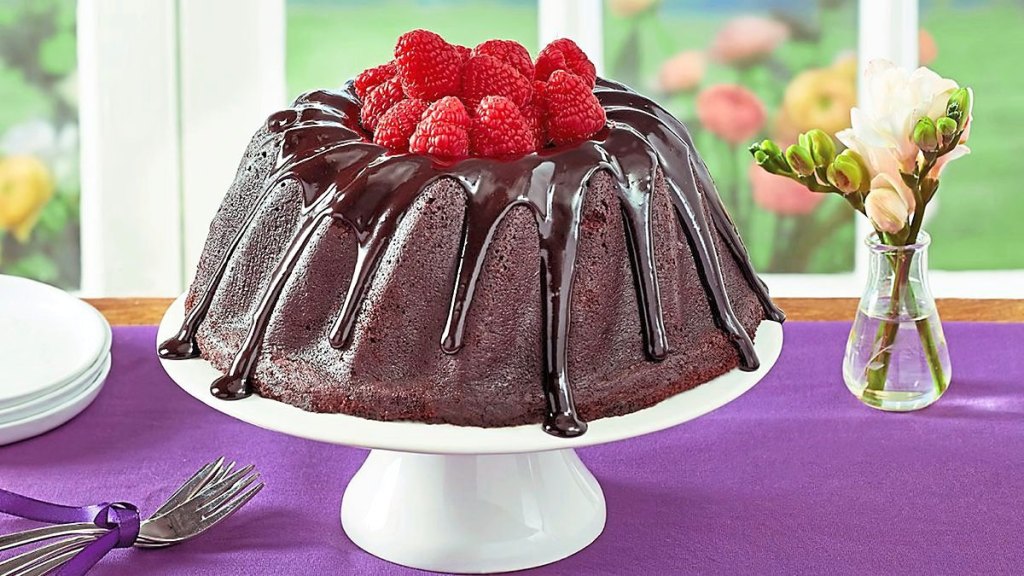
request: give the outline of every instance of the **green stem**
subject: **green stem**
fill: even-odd
[[[931,321],[931,313],[915,321],[918,334],[921,341],[923,350],[925,354],[936,392],[941,393],[945,383],[945,377],[938,354],[938,349],[930,323]],[[915,317],[921,316],[917,308],[917,300],[911,284],[908,288],[910,297],[913,303]]]
[[[907,280],[912,257],[902,252],[893,255],[888,255],[888,259],[894,272],[887,317],[879,326],[874,340],[873,353],[867,369],[867,390],[880,391],[884,390],[891,358],[891,350],[897,336],[900,324],[899,319],[899,309],[904,286],[908,284]]]
[[[938,350],[930,324],[930,313],[921,318],[917,297],[909,280],[909,273],[914,253],[907,251],[902,251],[892,255],[888,255],[888,259],[894,271],[894,277],[889,306],[887,322],[880,324],[874,343],[872,360],[869,364],[866,390],[880,391],[884,389],[888,373],[891,356],[891,349],[897,336],[900,324],[898,320],[900,303],[905,298],[908,313],[915,319],[915,324],[936,390],[940,392],[944,384],[944,376],[938,356]],[[913,187],[916,202],[914,216],[910,225],[905,245],[916,245],[923,221],[925,206],[918,184]],[[934,161],[928,161],[922,170],[921,174],[928,174]]]

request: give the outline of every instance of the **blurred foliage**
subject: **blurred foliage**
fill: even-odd
[[[80,194],[77,133],[77,106],[74,85],[77,58],[75,24],[76,0],[0,0],[0,100],[4,103],[0,110],[0,156],[23,154],[32,156],[44,162],[56,183],[56,191],[43,208],[26,241],[17,240],[10,231],[0,230],[0,273],[30,277],[66,288],[77,288],[80,281]]]

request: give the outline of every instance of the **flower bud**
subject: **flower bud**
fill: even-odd
[[[835,145],[833,139],[824,131],[820,129],[813,129],[806,133],[805,139],[808,144],[800,144],[808,147],[815,165],[818,167],[825,167],[829,165],[835,157]]]
[[[939,149],[940,143],[935,122],[926,116],[918,120],[914,127],[912,137],[914,143],[924,152],[934,152]]]
[[[767,139],[759,143],[752,144],[749,149],[758,165],[770,173],[786,175],[792,172],[784,157],[781,148],[773,141]]]
[[[898,233],[906,226],[909,215],[909,208],[898,190],[898,186],[887,174],[880,174],[873,179],[870,190],[865,201],[865,212],[875,228],[881,232],[892,234]]]
[[[802,176],[807,176],[814,173],[815,165],[810,152],[807,148],[799,145],[791,145],[786,149],[785,157],[789,164],[795,172]]]
[[[775,156],[781,156],[782,152],[781,148],[774,141],[769,139],[764,139],[760,144],[760,148],[770,155]]]
[[[966,124],[971,112],[973,96],[969,88],[959,88],[951,95],[947,105],[946,115],[956,121],[959,129],[962,129]]]
[[[943,142],[947,142],[954,136],[958,129],[957,122],[951,118],[944,116],[938,119],[935,123],[937,132],[941,135]]]
[[[827,176],[830,183],[845,194],[865,190],[869,182],[868,170],[859,154],[851,150],[846,150],[839,154],[828,167]]]

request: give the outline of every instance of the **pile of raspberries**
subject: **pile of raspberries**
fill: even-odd
[[[426,30],[414,30],[399,37],[392,62],[365,70],[355,78],[355,90],[362,103],[360,123],[372,135],[373,141],[395,153],[428,154],[443,160],[457,160],[467,157],[514,158],[551,146],[573,145],[588,139],[605,127],[606,114],[593,92],[596,76],[595,66],[572,40],[558,39],[545,46],[534,63],[524,46],[511,40],[488,40],[471,49],[446,42],[441,36]]]

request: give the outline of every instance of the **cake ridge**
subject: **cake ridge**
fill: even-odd
[[[303,205],[298,229],[275,268],[249,330],[228,371],[210,389],[227,400],[250,395],[249,382],[267,325],[287,279],[318,225],[326,218],[342,219],[355,231],[358,242],[357,261],[344,303],[328,337],[335,348],[343,348],[350,337],[362,300],[401,218],[426,186],[441,178],[453,178],[468,196],[458,268],[441,347],[449,355],[458,351],[476,283],[493,232],[512,207],[525,204],[534,210],[541,241],[544,389],[547,406],[544,430],[559,436],[574,436],[584,433],[587,425],[577,416],[567,366],[567,340],[571,316],[570,303],[583,200],[590,177],[601,169],[611,174],[619,190],[647,357],[657,361],[668,352],[654,257],[650,219],[654,181],[658,168],[664,174],[671,200],[688,239],[717,326],[728,335],[739,353],[741,369],[756,369],[758,362],[750,337],[736,319],[722,280],[721,263],[711,235],[717,229],[771,320],[783,320],[750,264],[749,259],[683,124],[652,102],[618,84],[599,79],[595,93],[608,114],[608,126],[590,140],[571,148],[540,151],[510,162],[472,158],[442,165],[423,155],[389,155],[386,149],[367,141],[359,123],[359,104],[350,81],[341,92],[313,91],[298,98],[294,107],[272,114],[266,127],[283,138],[277,166],[262,195],[288,179],[302,187]],[[254,207],[223,257],[217,273],[183,323],[177,335],[161,345],[160,355],[166,358],[194,357],[200,353],[194,337],[206,314],[226,266],[256,211]],[[707,206],[712,216],[709,222],[702,205]],[[632,126],[643,124],[645,135]]]

